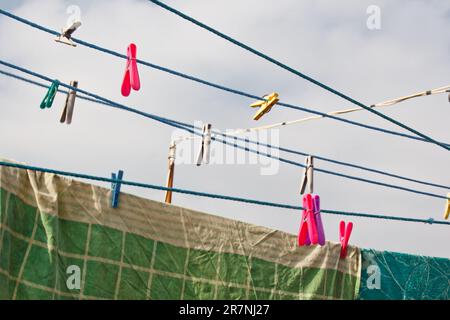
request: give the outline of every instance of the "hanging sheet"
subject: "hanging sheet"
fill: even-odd
[[[350,246],[346,260],[339,258],[340,244],[328,243],[324,246],[296,247],[296,236],[286,233],[190,210],[121,193],[118,209],[110,208],[110,190],[56,175],[5,167],[0,168],[0,299],[355,299],[358,295],[361,259],[360,249]]]
[[[362,267],[360,299],[367,300],[449,300],[450,290],[450,259],[420,256],[389,252],[384,252],[362,249]]]

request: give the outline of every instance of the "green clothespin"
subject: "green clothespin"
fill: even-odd
[[[58,89],[60,83],[58,80],[54,80],[47,93],[40,105],[40,108],[43,109],[47,108],[51,108],[52,105]]]

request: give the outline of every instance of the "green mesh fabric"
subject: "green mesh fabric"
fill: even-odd
[[[449,300],[450,288],[450,259],[420,256],[389,252],[384,252],[362,249],[362,271],[361,278],[360,299],[367,300]]]

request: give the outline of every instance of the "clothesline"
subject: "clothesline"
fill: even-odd
[[[282,102],[278,102],[277,105],[288,108],[313,114],[349,124],[367,129],[414,140],[430,143],[431,142],[423,138],[373,126],[328,114],[318,111],[295,105]],[[239,90],[231,88],[205,80],[166,67],[160,66],[137,58],[137,63],[172,75],[186,79],[208,86],[231,93],[253,99],[260,99],[259,95],[252,94]],[[59,37],[59,32],[53,30],[13,14],[4,10],[0,9],[0,13],[10,18],[34,28]],[[72,41],[81,45],[110,55],[124,59],[127,59],[127,56],[121,53],[72,37]],[[450,143],[440,142],[448,147],[450,147]]]
[[[84,174],[46,168],[2,161],[0,161],[0,166],[10,167],[14,168],[41,172],[45,172],[59,175],[104,182],[113,183],[118,183],[138,187],[165,191],[169,191],[191,195],[225,200],[272,207],[297,210],[303,210],[303,207],[291,205],[257,200],[239,197],[229,196],[176,188],[169,188],[162,186],[142,183],[133,181],[121,180]],[[443,225],[450,225],[450,222],[434,220],[433,218],[425,219],[408,218],[404,217],[362,213],[323,209],[321,212],[330,214],[366,218],[367,218],[402,221],[407,222],[412,222]]]
[[[450,151],[450,147],[400,122],[368,106],[317,80],[267,55],[221,32],[165,4],[156,0],[148,0],[151,2],[200,27],[234,44],[260,57],[265,60],[278,66],[297,76],[318,86],[325,90],[338,96],[386,120],[406,130],[411,132],[420,137],[439,146],[448,151]]]
[[[185,130],[193,134],[201,135],[201,133],[196,131],[196,128],[192,125],[158,116],[140,111],[112,101],[81,89],[79,88],[73,87],[62,82],[60,82],[61,86],[78,92],[104,102],[103,104],[112,107],[121,109],[138,114],[140,115],[180,129]],[[448,199],[444,196],[395,185],[349,175],[323,169],[319,168],[315,168],[316,171],[327,174],[358,181],[386,187],[405,191],[437,198],[442,199]],[[214,137],[213,136],[212,140],[220,142],[226,145],[272,159],[281,161],[281,162],[304,168],[304,164],[279,157],[274,156],[274,155],[245,147]],[[41,75],[37,73],[1,60],[0,63],[1,64],[47,81],[51,82],[54,80],[46,76]],[[253,142],[256,144],[259,142]]]
[[[151,114],[143,112],[115,102],[84,90],[60,82],[60,85],[66,88],[83,94],[104,102],[104,105],[132,112],[170,126],[178,128],[194,134],[201,135],[194,126],[182,122],[176,121]],[[447,197],[440,195],[404,187],[349,175],[319,168],[315,168],[315,171],[344,178],[367,183],[423,195],[441,199],[447,199]],[[271,153],[266,153],[223,140],[213,136],[212,140],[220,142],[224,144],[247,152],[251,152],[268,158],[299,167],[305,168],[304,164],[293,161],[272,155]],[[21,67],[14,65],[4,61],[0,60],[0,64],[42,79],[52,83],[53,79]]]

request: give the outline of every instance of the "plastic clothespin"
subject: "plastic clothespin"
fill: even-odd
[[[318,195],[313,195],[314,213],[315,222],[318,236],[318,242],[321,246],[325,245],[326,238],[325,240],[325,234],[323,225],[320,213],[320,196]]]
[[[303,173],[302,182],[301,180],[300,194],[304,194],[306,189],[307,184],[308,185],[309,193],[313,193],[313,180],[314,166],[313,162],[314,158],[312,156],[308,156],[305,160],[305,167]]]
[[[75,21],[63,28],[61,34],[54,41],[75,47],[76,47],[76,45],[71,39],[72,34],[82,25],[81,21]]]
[[[127,49],[127,61],[126,68],[121,88],[121,92],[123,96],[128,97],[131,91],[131,88],[137,91],[140,89],[140,80],[136,61],[137,49],[136,45],[132,42]]]
[[[112,193],[111,206],[112,208],[116,208],[118,207],[119,199],[121,184],[120,182],[112,182]],[[119,170],[117,175],[114,173],[112,173],[112,179],[114,180],[118,180],[118,181],[122,180],[123,176],[123,171],[121,170]]]
[[[203,163],[204,164],[208,164],[210,160],[210,153],[211,135],[211,131],[212,125],[210,124],[204,124],[202,130],[202,138],[201,145],[198,156],[197,161],[197,166],[199,166]]]
[[[307,194],[302,197],[303,202],[303,206],[302,219],[300,224],[300,228],[298,238],[298,245],[301,246],[312,244],[318,244],[318,235],[317,228],[314,215],[314,203],[312,194]]]
[[[258,107],[260,108],[255,115],[254,114],[253,120],[258,120],[264,115],[270,111],[275,104],[279,101],[279,97],[278,93],[274,92],[272,93],[264,96],[263,99],[265,100],[260,100],[250,105],[250,107],[254,108]]]
[[[71,124],[75,102],[76,95],[76,91],[72,89],[70,89],[68,93],[66,98],[65,105],[60,121],[62,123]],[[78,81],[71,81],[70,84],[72,87],[77,88],[78,86]]]
[[[448,220],[450,213],[450,193],[447,194],[447,199],[446,208],[444,214],[444,219]]]
[[[170,148],[169,146],[168,167],[168,171],[167,182],[166,184],[167,188],[173,188],[174,173],[175,165],[176,145],[175,143],[171,143]],[[165,199],[165,203],[171,204],[172,200],[172,191],[168,190],[166,192]]]
[[[43,109],[47,108],[51,108],[52,105],[57,92],[59,87],[60,82],[58,80],[54,80],[51,85],[46,94],[40,105],[40,108]]]
[[[349,222],[346,227],[345,221],[341,221],[340,224],[340,229],[339,227],[340,234],[339,239],[341,243],[341,250],[340,257],[344,259],[347,255],[347,249],[348,243],[352,230],[353,226],[353,222]]]

